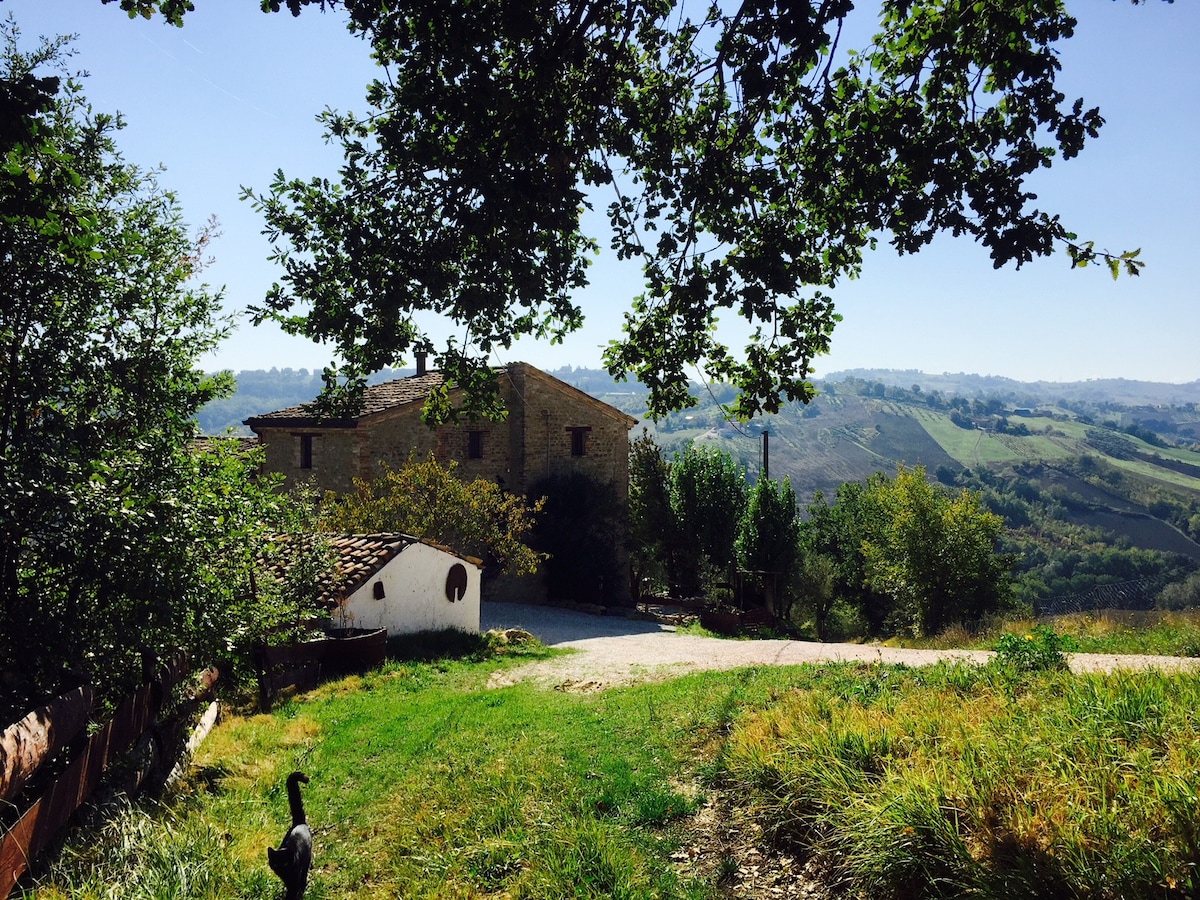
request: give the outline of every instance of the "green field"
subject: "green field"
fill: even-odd
[[[523,683],[492,690],[488,678],[499,668],[546,655],[534,645],[505,657],[390,664],[374,674],[337,681],[285,703],[269,715],[227,715],[201,749],[191,774],[170,805],[127,808],[93,829],[76,831],[23,895],[28,900],[185,897],[201,900],[259,900],[281,896],[265,857],[289,824],[282,782],[294,768],[312,776],[304,795],[316,849],[307,900],[375,897],[710,900],[739,895],[763,867],[793,859],[821,861],[811,872],[819,883],[840,885],[849,897],[1075,897],[1109,900],[1194,897],[1199,831],[1194,818],[1200,745],[1195,739],[1200,677],[1149,672],[1112,676],[955,665],[920,668],[863,664],[752,668],[580,694]],[[780,885],[796,888],[798,869],[784,869]]]

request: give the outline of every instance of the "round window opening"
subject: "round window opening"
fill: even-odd
[[[460,563],[456,563],[449,570],[446,580],[446,596],[451,603],[464,599],[468,581],[467,569]]]

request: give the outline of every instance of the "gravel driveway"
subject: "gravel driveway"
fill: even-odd
[[[944,658],[983,664],[993,655],[988,651],[900,649],[867,644],[823,643],[786,640],[732,640],[674,633],[673,626],[615,616],[599,616],[548,606],[485,602],[481,604],[481,630],[522,628],[550,646],[575,648],[581,652],[546,661],[533,662],[493,676],[490,686],[497,687],[523,680],[535,680],[563,690],[601,690],[609,686],[685,674],[689,672],[766,665],[789,665],[825,661],[857,661],[927,665]],[[1070,662],[1073,671],[1113,671],[1119,669],[1159,668],[1164,670],[1200,668],[1200,659],[1151,656],[1123,656],[1104,654],[1072,654]]]

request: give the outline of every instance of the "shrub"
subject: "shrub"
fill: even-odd
[[[1068,667],[1066,653],[1077,649],[1074,641],[1069,635],[1060,635],[1048,626],[1039,624],[1024,636],[1011,633],[1003,634],[995,645],[996,661],[1001,667],[1018,673],[1063,670]]]
[[[544,508],[529,537],[530,545],[547,558],[543,567],[547,590],[551,599],[608,604],[626,603],[628,596],[628,576],[622,561],[621,552],[626,530],[625,512],[615,486],[582,472],[569,472],[543,478],[533,485],[529,497],[544,497]]]
[[[457,462],[442,466],[432,454],[422,461],[413,453],[403,467],[395,470],[384,464],[375,480],[354,479],[354,490],[339,496],[329,491],[324,500],[322,526],[325,530],[355,533],[401,532],[445,544],[460,552],[476,555],[518,576],[536,572],[542,558],[525,544],[544,502],[534,496],[528,501],[485,479],[463,480],[456,475]]]

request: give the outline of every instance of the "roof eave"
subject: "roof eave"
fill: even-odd
[[[257,432],[261,428],[290,428],[319,429],[350,429],[357,428],[359,419],[323,419],[315,417],[267,417],[252,417],[243,421],[244,425]]]

